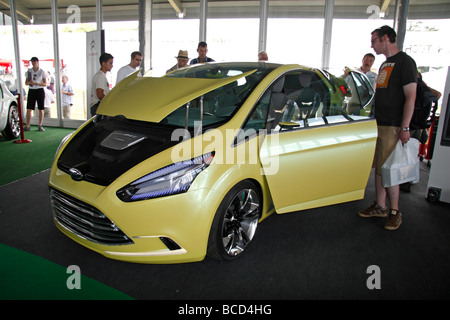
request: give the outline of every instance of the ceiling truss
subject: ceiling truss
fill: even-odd
[[[280,18],[323,18],[325,1],[297,0],[269,0],[269,17]],[[0,0],[0,12],[10,16],[10,1],[15,1],[18,21],[25,24],[51,24],[51,0]],[[372,6],[377,6],[387,19],[393,18],[397,0],[334,0],[334,18],[352,19],[356,18],[363,19],[367,18],[367,9]],[[208,18],[259,18],[260,0],[207,0]],[[153,12],[153,19],[176,19],[180,18],[193,19],[199,19],[200,0],[152,0]],[[411,19],[450,19],[450,0],[410,0],[408,16]],[[122,21],[139,20],[139,0],[102,0],[103,21]],[[81,13],[81,22],[95,22],[96,0],[57,0],[58,14],[63,15],[69,6],[74,5],[79,6]]]

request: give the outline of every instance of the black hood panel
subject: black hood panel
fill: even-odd
[[[57,163],[58,168],[69,174],[76,180],[85,180],[99,185],[107,186],[121,175],[136,165],[148,158],[178,143],[178,141],[171,141],[172,128],[159,124],[126,119],[122,116],[110,117],[99,116],[91,122],[76,134],[62,152]]]

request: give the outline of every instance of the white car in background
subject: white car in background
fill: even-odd
[[[3,80],[0,79],[0,131],[4,138],[8,140],[11,140],[19,137],[21,131],[20,126],[19,112],[17,100],[13,94],[10,91]]]

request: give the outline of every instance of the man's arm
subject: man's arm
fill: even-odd
[[[413,82],[404,86],[403,89],[405,96],[405,102],[403,110],[403,118],[401,126],[402,129],[399,134],[399,139],[404,143],[408,142],[410,138],[410,131],[404,131],[403,128],[409,128],[410,122],[414,112],[415,101],[416,95],[417,83]]]
[[[99,100],[102,101],[106,94],[108,87],[108,83],[106,77],[107,76],[101,75],[97,77],[94,77],[94,86],[96,91],[96,95]]]
[[[96,90],[96,94],[98,98],[100,101],[105,97],[104,90],[101,88],[97,88]]]
[[[74,95],[74,94],[73,90],[71,86],[70,85],[67,89],[67,91],[63,91],[62,93],[70,96]]]

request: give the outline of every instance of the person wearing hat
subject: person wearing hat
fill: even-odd
[[[173,71],[186,66],[189,60],[188,53],[188,51],[184,50],[179,50],[178,56],[174,57],[177,59],[177,64],[176,64],[171,68],[166,71],[166,74]]]
[[[39,59],[36,57],[32,57],[31,60],[32,68],[28,69],[25,84],[29,86],[27,102],[26,127],[24,128],[25,132],[30,130],[30,126],[32,111],[34,111],[37,103],[38,107],[39,114],[38,118],[39,120],[38,127],[38,131],[45,131],[42,125],[43,120],[44,116],[44,108],[45,94],[44,89],[47,84],[47,79],[45,71],[39,67]]]

